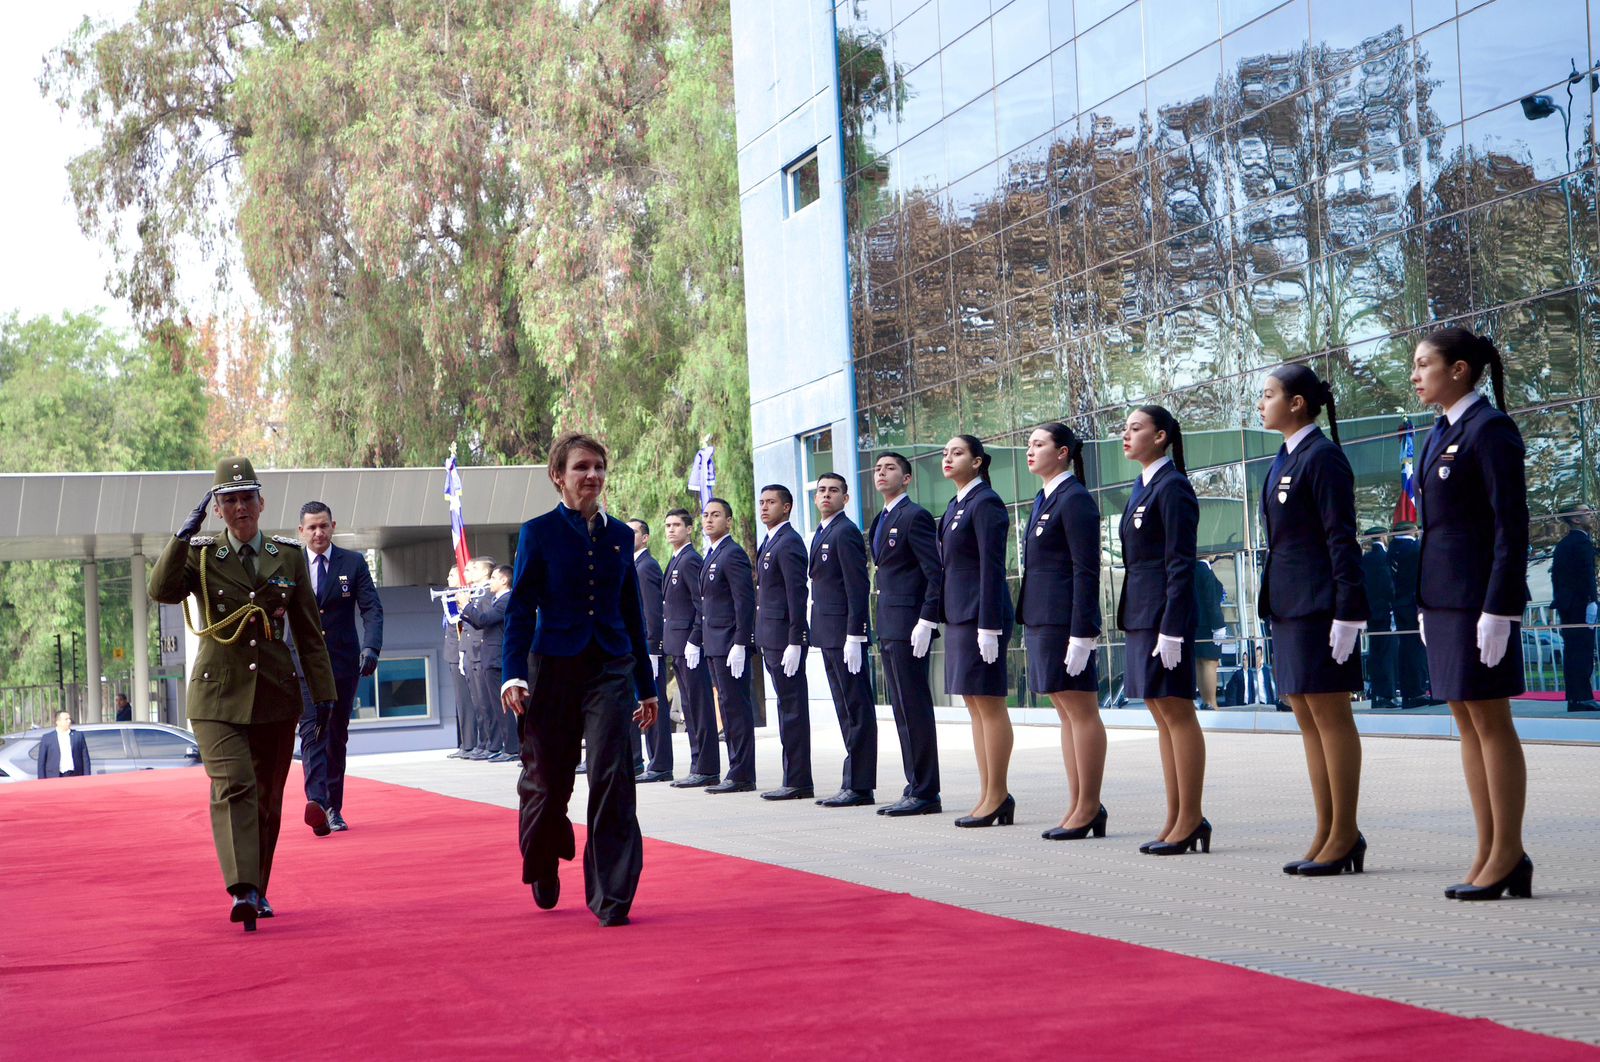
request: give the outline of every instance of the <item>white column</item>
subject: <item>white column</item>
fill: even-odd
[[[131,558],[130,591],[132,610],[132,654],[134,666],[133,691],[131,701],[135,719],[159,721],[159,715],[151,713],[149,692],[150,674],[148,645],[149,603],[147,588],[147,563],[143,554],[136,554]]]
[[[83,722],[101,722],[101,633],[97,560],[90,558],[83,562],[85,613],[85,628],[84,632],[87,694],[87,703],[82,710]]]

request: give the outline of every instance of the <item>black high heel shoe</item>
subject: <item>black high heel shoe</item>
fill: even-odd
[[[1465,901],[1498,900],[1505,893],[1514,898],[1532,898],[1531,884],[1534,866],[1530,858],[1525,854],[1505,877],[1489,885],[1481,886],[1461,884],[1454,887],[1455,899]]]
[[[984,816],[964,816],[955,820],[955,826],[967,828],[987,827],[995,825],[1009,826],[1014,823],[1015,802],[1013,796],[1009,794],[994,812]]]
[[[229,920],[234,923],[242,923],[246,932],[255,932],[260,896],[256,889],[251,888],[233,896]]]
[[[1174,842],[1156,841],[1148,850],[1148,854],[1164,856],[1182,854],[1197,850],[1205,853],[1209,853],[1213,828],[1206,819],[1202,818],[1201,822],[1192,833],[1182,840]]]
[[[1102,803],[1093,819],[1083,826],[1070,828],[1056,827],[1042,832],[1042,838],[1049,840],[1071,840],[1084,839],[1092,833],[1097,838],[1103,838],[1106,834],[1106,825],[1109,817],[1105,807]]]
[[[1139,852],[1143,854],[1150,854],[1151,850],[1156,846],[1165,843],[1160,837],[1143,843],[1139,847]]]
[[[1295,873],[1301,876],[1334,876],[1344,872],[1359,873],[1364,872],[1364,860],[1368,844],[1359,832],[1356,842],[1346,854],[1338,859],[1328,862],[1307,861],[1300,864]]]
[[[1310,862],[1309,860],[1296,860],[1283,865],[1282,872],[1288,875],[1298,875],[1300,867]]]

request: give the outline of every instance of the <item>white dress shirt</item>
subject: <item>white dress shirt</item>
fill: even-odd
[[[62,772],[72,771],[76,769],[71,749],[70,730],[62,731],[58,729],[56,735],[59,750],[60,768]]]

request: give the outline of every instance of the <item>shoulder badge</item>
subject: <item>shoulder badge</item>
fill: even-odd
[[[278,554],[279,550],[273,541],[269,541],[264,545],[264,550],[268,555],[275,556]]]
[[[302,544],[298,539],[286,536],[274,534],[269,537],[274,542],[287,546],[300,547]]]
[[[188,540],[188,544],[192,547],[204,547],[212,545],[216,540],[216,536],[210,535],[194,535]]]

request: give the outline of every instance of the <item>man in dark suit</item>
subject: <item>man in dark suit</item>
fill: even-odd
[[[298,535],[305,548],[312,590],[317,601],[323,633],[333,671],[337,695],[334,713],[320,729],[309,689],[303,691],[304,707],[299,725],[306,798],[305,821],[318,837],[349,829],[342,815],[349,724],[359,678],[375,673],[383,637],[383,609],[363,554],[334,545],[331,540],[336,526],[329,507],[321,501],[309,501],[301,507]],[[356,609],[361,613],[361,635],[356,630]]]
[[[673,780],[673,753],[670,702],[665,693],[665,676],[662,668],[664,625],[663,571],[649,550],[650,528],[643,519],[633,519],[627,522],[634,533],[634,564],[639,580],[646,635],[652,669],[660,695],[661,713],[656,725],[635,740],[635,762],[641,761],[643,751],[648,751],[649,761],[643,770],[636,771],[636,781],[644,783],[669,782]]]
[[[71,714],[63,709],[56,714],[55,729],[45,735],[40,741],[38,761],[38,777],[42,779],[86,775],[91,773],[92,767],[84,733],[71,728]]]
[[[502,655],[504,624],[513,571],[508,565],[496,565],[491,572],[488,592],[472,599],[460,612],[463,624],[476,630],[480,637],[477,702],[489,706],[488,721],[491,729],[489,762],[511,762],[519,758],[520,748],[515,716],[502,709],[499,696],[502,683]]]
[[[1420,549],[1416,536],[1416,524],[1408,521],[1394,524],[1392,529],[1395,535],[1389,546],[1389,556],[1394,585],[1393,596],[1393,612],[1397,646],[1397,677],[1402,709],[1442,704],[1428,694],[1429,684],[1426,651],[1419,634],[1417,597]]]
[[[874,466],[874,483],[885,504],[871,524],[868,535],[876,567],[877,629],[888,694],[899,735],[906,784],[900,801],[877,808],[880,815],[899,816],[942,813],[936,730],[929,674],[931,641],[936,638],[943,578],[938,552],[936,525],[931,515],[907,496],[913,472],[909,460],[896,452],[880,456]]]
[[[755,609],[755,592],[748,554],[731,536],[732,516],[731,505],[721,498],[711,498],[702,510],[702,523],[710,544],[704,560],[701,583],[701,645],[690,644],[686,650],[691,666],[702,651],[717,694],[727,740],[729,767],[723,782],[707,787],[706,792],[718,794],[755,791],[754,716],[749,668]]]
[[[443,622],[443,657],[456,693],[456,712],[458,735],[458,748],[446,758],[469,758],[477,746],[476,700],[466,672],[465,649],[459,612],[463,603],[451,599],[446,606]],[[447,576],[447,586],[452,589],[461,588],[460,569],[452,565]]]
[[[793,506],[793,494],[781,484],[763,487],[758,499],[759,515],[767,533],[758,551],[755,568],[756,594],[755,638],[776,696],[778,722],[783,755],[783,781],[780,788],[761,794],[766,800],[790,800],[814,797],[810,749],[809,695],[805,663],[807,643],[807,556],[804,542],[789,522]]]
[[[498,710],[498,704],[486,704],[483,698],[483,631],[463,621],[460,627],[463,666],[469,693],[475,739],[474,745],[464,758],[487,762],[498,750],[498,732],[494,720]],[[488,592],[488,580],[497,563],[492,557],[479,557],[472,560],[466,567],[468,583],[459,601],[463,611],[479,594]]]
[[[843,476],[832,472],[820,475],[813,495],[821,521],[811,543],[810,570],[812,589],[811,641],[820,650],[845,745],[841,791],[816,803],[826,807],[866,806],[875,803],[877,736],[875,701],[868,650],[869,639],[867,555],[863,535],[843,511],[849,503],[848,485]]]
[[[1395,586],[1389,553],[1384,541],[1385,528],[1372,526],[1365,533],[1371,537],[1362,558],[1364,584],[1371,614],[1368,631],[1367,675],[1372,710],[1392,710],[1399,707],[1396,690],[1395,664],[1397,647],[1397,635],[1393,634]]]
[[[670,783],[673,788],[693,788],[714,785],[720,781],[720,750],[709,670],[703,667],[699,647],[702,640],[700,591],[703,561],[693,544],[694,517],[687,509],[675,508],[666,513],[664,525],[671,556],[663,575],[663,627],[661,685],[665,684],[669,664],[675,678],[690,749],[690,775]]]
[[[115,721],[132,721],[132,709],[127,694],[117,693],[115,700]]]
[[[1585,526],[1589,511],[1584,507],[1581,511],[1561,517],[1569,529],[1554,551],[1551,564],[1553,604],[1560,622],[1563,647],[1564,686],[1568,712],[1600,711],[1600,704],[1595,703],[1592,680],[1595,657],[1595,631],[1592,626],[1594,605],[1597,599],[1595,569],[1596,549]]]

